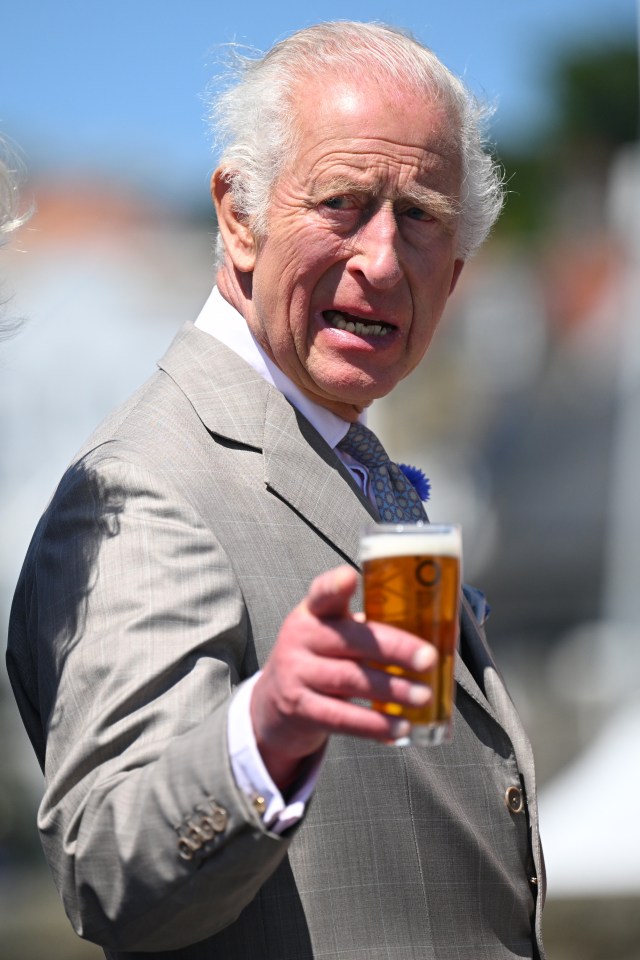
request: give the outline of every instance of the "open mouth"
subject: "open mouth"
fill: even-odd
[[[390,324],[373,320],[371,321],[364,321],[361,319],[344,312],[333,310],[327,310],[323,312],[324,319],[332,326],[360,336],[375,337],[383,337],[393,332],[396,328]]]

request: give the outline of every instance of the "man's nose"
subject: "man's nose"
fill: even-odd
[[[357,233],[354,239],[353,252],[347,263],[348,270],[355,275],[363,276],[371,286],[382,290],[391,288],[399,282],[403,274],[399,256],[400,238],[394,210],[387,207],[382,207],[371,215]]]

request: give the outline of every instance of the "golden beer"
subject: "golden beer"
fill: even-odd
[[[365,613],[367,619],[391,624],[429,641],[438,650],[438,663],[433,670],[418,674],[388,665],[381,667],[388,672],[426,683],[432,689],[432,698],[424,707],[402,706],[393,702],[373,703],[374,708],[386,713],[406,718],[412,723],[411,743],[439,744],[450,737],[454,695],[454,662],[459,630],[459,614],[461,543],[459,527],[439,525],[380,525],[363,537],[361,548]]]

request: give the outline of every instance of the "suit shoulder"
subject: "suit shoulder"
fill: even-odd
[[[193,415],[193,408],[184,394],[165,372],[159,369],[119,407],[106,417],[79,450],[73,461],[77,462],[98,449],[114,442],[131,443],[135,446],[140,445],[144,439],[162,434],[166,437],[167,431],[171,432],[171,424],[184,423]]]

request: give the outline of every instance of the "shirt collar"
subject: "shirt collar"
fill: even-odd
[[[292,380],[278,368],[266,354],[251,332],[243,316],[214,287],[195,323],[196,327],[213,336],[241,357],[261,376],[287,398],[292,405],[305,417],[333,449],[348,432],[349,423],[306,396]],[[363,424],[366,419],[364,410],[359,419]]]

